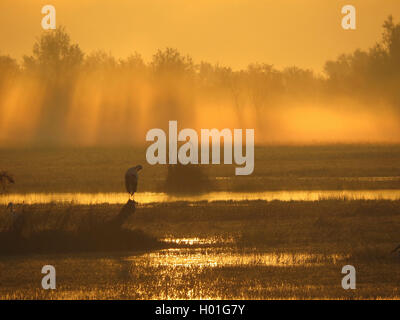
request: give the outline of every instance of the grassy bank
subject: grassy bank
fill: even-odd
[[[181,202],[162,204],[139,205],[135,213],[126,221],[121,230],[132,230],[139,229],[155,238],[200,238],[215,239],[233,244],[238,247],[252,247],[273,250],[285,249],[296,250],[310,250],[323,253],[338,253],[356,256],[369,255],[369,259],[379,259],[383,257],[391,257],[390,252],[400,241],[398,230],[400,222],[400,201],[332,200],[310,201],[271,202],[257,201],[229,202],[205,202],[191,203]],[[42,232],[58,231],[89,235],[94,230],[99,232],[99,237],[103,233],[113,241],[117,238],[118,233],[107,235],[105,229],[114,230],[109,222],[113,220],[121,209],[120,205],[90,205],[54,204],[41,205],[18,205],[15,210],[24,216],[24,223],[20,232],[26,237]],[[3,234],[9,229],[12,222],[11,215],[3,205],[0,209],[0,223]]]

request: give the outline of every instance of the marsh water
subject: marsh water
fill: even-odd
[[[400,190],[386,189],[381,190],[314,190],[306,191],[302,190],[280,191],[246,192],[213,192],[194,195],[173,195],[165,193],[155,193],[151,192],[137,193],[134,198],[139,203],[146,204],[153,203],[187,201],[187,202],[212,201],[235,201],[258,200],[271,201],[275,200],[284,201],[316,201],[325,199],[378,200],[396,200],[400,199]],[[12,193],[0,195],[0,204],[6,205],[11,202],[16,204],[20,203],[29,204],[40,204],[56,202],[80,204],[100,204],[104,203],[115,204],[122,204],[126,202],[128,198],[127,193],[36,193],[14,194]]]
[[[222,299],[313,298],[348,298],[347,293],[342,290],[337,279],[341,266],[348,264],[351,255],[330,247],[324,248],[302,247],[301,243],[293,246],[276,248],[273,242],[271,246],[256,248],[238,246],[232,238],[211,236],[197,237],[178,237],[171,231],[169,236],[160,240],[170,243],[171,247],[159,250],[143,252],[115,252],[71,254],[15,256],[0,257],[1,280],[0,299],[36,298],[41,299],[53,298],[62,299]],[[383,189],[381,190],[323,190],[244,192],[213,192],[197,195],[172,195],[164,193],[136,193],[135,200],[141,204],[186,201],[191,205],[197,202],[257,200],[268,201],[314,201],[329,199],[400,200],[400,189]],[[124,204],[128,198],[126,193],[11,193],[0,195],[0,205],[6,205],[10,202],[21,204],[71,203],[76,204]],[[50,292],[41,289],[41,269],[46,263],[57,267],[57,290]],[[385,261],[384,271],[388,280],[380,289],[374,289],[374,297],[396,297],[399,291],[393,291],[392,274],[393,266],[389,256]],[[318,218],[311,218],[311,228],[314,233],[338,221]],[[376,266],[369,261],[362,268],[368,268],[367,276],[373,279],[375,273],[369,270],[378,270],[381,266]],[[363,293],[368,299],[370,287],[365,287]],[[368,219],[357,221],[357,225],[368,222]],[[295,214],[293,220],[304,222],[309,220],[297,220]],[[288,222],[290,215],[282,220]],[[289,225],[290,235],[294,230]],[[271,217],[268,223],[275,223]],[[244,221],[239,223],[248,226]]]
[[[279,253],[254,250],[234,250],[223,245],[219,246],[202,246],[202,239],[174,239],[179,242],[190,243],[189,248],[167,249],[146,253],[85,254],[15,257],[0,260],[3,271],[1,291],[9,292],[2,298],[17,298],[24,297],[77,299],[82,298],[115,299],[220,299],[230,297],[241,298],[258,297],[260,293],[253,291],[258,288],[263,290],[264,298],[267,291],[275,295],[283,289],[272,277],[268,282],[259,274],[260,270],[267,271],[299,267],[306,268],[319,268],[346,258],[339,255],[326,255],[302,252],[296,253],[283,252]],[[50,293],[40,289],[40,273],[34,271],[40,270],[43,265],[49,263],[57,267],[57,289]],[[299,284],[298,288],[292,287],[293,291],[304,289]],[[15,278],[16,273],[20,276]]]

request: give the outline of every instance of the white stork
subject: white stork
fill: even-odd
[[[137,191],[138,177],[138,173],[142,168],[142,166],[141,165],[137,165],[137,166],[129,168],[126,172],[125,175],[125,183],[126,189],[130,196],[131,197]]]

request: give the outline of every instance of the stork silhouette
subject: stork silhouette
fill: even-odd
[[[130,196],[130,200],[132,198],[133,201],[133,196],[136,191],[137,191],[138,179],[138,173],[142,168],[142,166],[141,165],[137,165],[137,166],[129,168],[126,172],[125,175],[125,183],[126,189]]]

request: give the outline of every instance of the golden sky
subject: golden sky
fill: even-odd
[[[19,0],[0,0],[0,54],[8,54],[20,58],[23,54],[30,53],[35,37],[41,34],[42,5],[53,4],[57,11],[57,25],[64,25],[74,41],[79,43],[85,52],[102,49],[118,57],[124,57],[137,50],[148,61],[157,49],[171,46],[191,55],[196,62],[203,60],[239,68],[245,67],[251,62],[265,62],[281,67],[292,65],[311,68],[320,71],[326,59],[334,59],[341,53],[350,52],[357,48],[369,48],[380,38],[382,22],[389,14],[393,14],[396,21],[400,20],[400,0],[217,0]],[[346,4],[353,4],[357,10],[357,31],[346,31],[341,28],[341,7]]]

